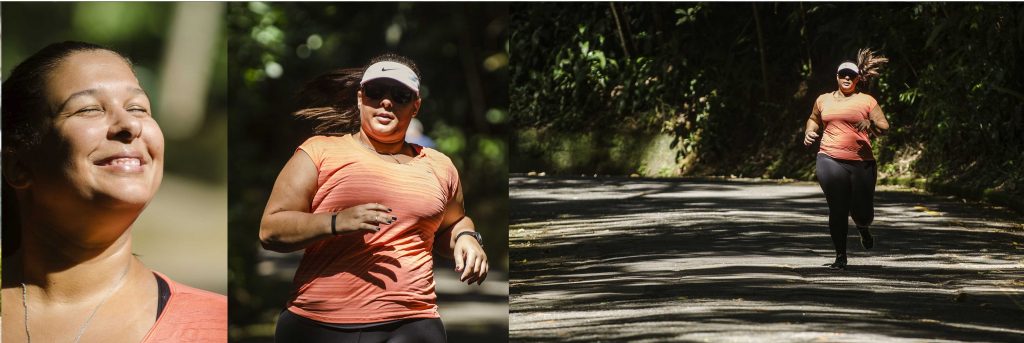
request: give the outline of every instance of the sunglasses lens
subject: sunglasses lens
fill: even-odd
[[[384,97],[385,89],[378,85],[372,84],[368,84],[363,86],[363,93],[368,97],[374,99],[380,99]]]
[[[399,104],[404,104],[408,103],[412,101],[413,95],[411,91],[407,89],[398,88],[392,88],[391,93],[394,101]]]
[[[415,99],[415,94],[407,88],[400,86],[395,86],[389,87],[377,84],[367,84],[363,86],[363,94],[371,99],[380,100],[387,98],[398,104],[405,104],[410,102]]]
[[[848,71],[844,71],[838,73],[839,76],[844,78],[847,77],[854,78],[858,76],[858,74]]]

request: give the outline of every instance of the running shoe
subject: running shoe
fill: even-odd
[[[860,234],[861,239],[860,240],[861,244],[864,249],[871,249],[873,246],[873,238],[868,228],[863,228],[857,227]]]
[[[837,255],[835,262],[832,263],[827,265],[829,269],[834,270],[846,270],[847,264],[847,256],[844,254],[840,254],[842,255]]]

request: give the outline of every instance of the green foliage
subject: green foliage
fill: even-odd
[[[513,124],[536,133],[516,136],[511,147],[513,172],[559,169],[538,164],[537,148],[564,134],[629,135],[642,139],[659,133],[675,135],[675,149],[686,173],[801,178],[813,176],[813,150],[801,146],[803,126],[816,96],[835,89],[835,65],[854,58],[857,48],[873,47],[891,59],[879,78],[861,89],[877,97],[893,128],[888,136],[875,140],[876,157],[885,176],[909,178],[923,177],[980,189],[992,189],[1021,195],[1024,173],[1020,167],[1024,148],[1024,89],[1020,59],[1024,40],[1024,7],[1017,4],[836,4],[814,3],[740,4],[662,3],[513,5],[511,111]],[[594,171],[609,162],[575,155],[576,171],[589,164]],[[618,170],[637,170],[636,160],[626,160]],[[587,153],[599,159],[608,154]]]

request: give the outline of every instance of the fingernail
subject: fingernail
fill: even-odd
[[[380,231],[380,227],[375,227],[376,231]]]
[[[398,218],[393,216],[392,219],[393,221],[397,221]]]

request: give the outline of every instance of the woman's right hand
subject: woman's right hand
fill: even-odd
[[[803,142],[805,146],[809,146],[811,145],[820,137],[818,133],[814,131],[806,131],[805,134],[804,140]]]
[[[368,203],[351,207],[337,213],[335,227],[338,234],[342,234],[362,230],[373,232],[379,232],[381,224],[393,224],[398,218],[389,214],[392,210],[385,205],[374,203]]]

